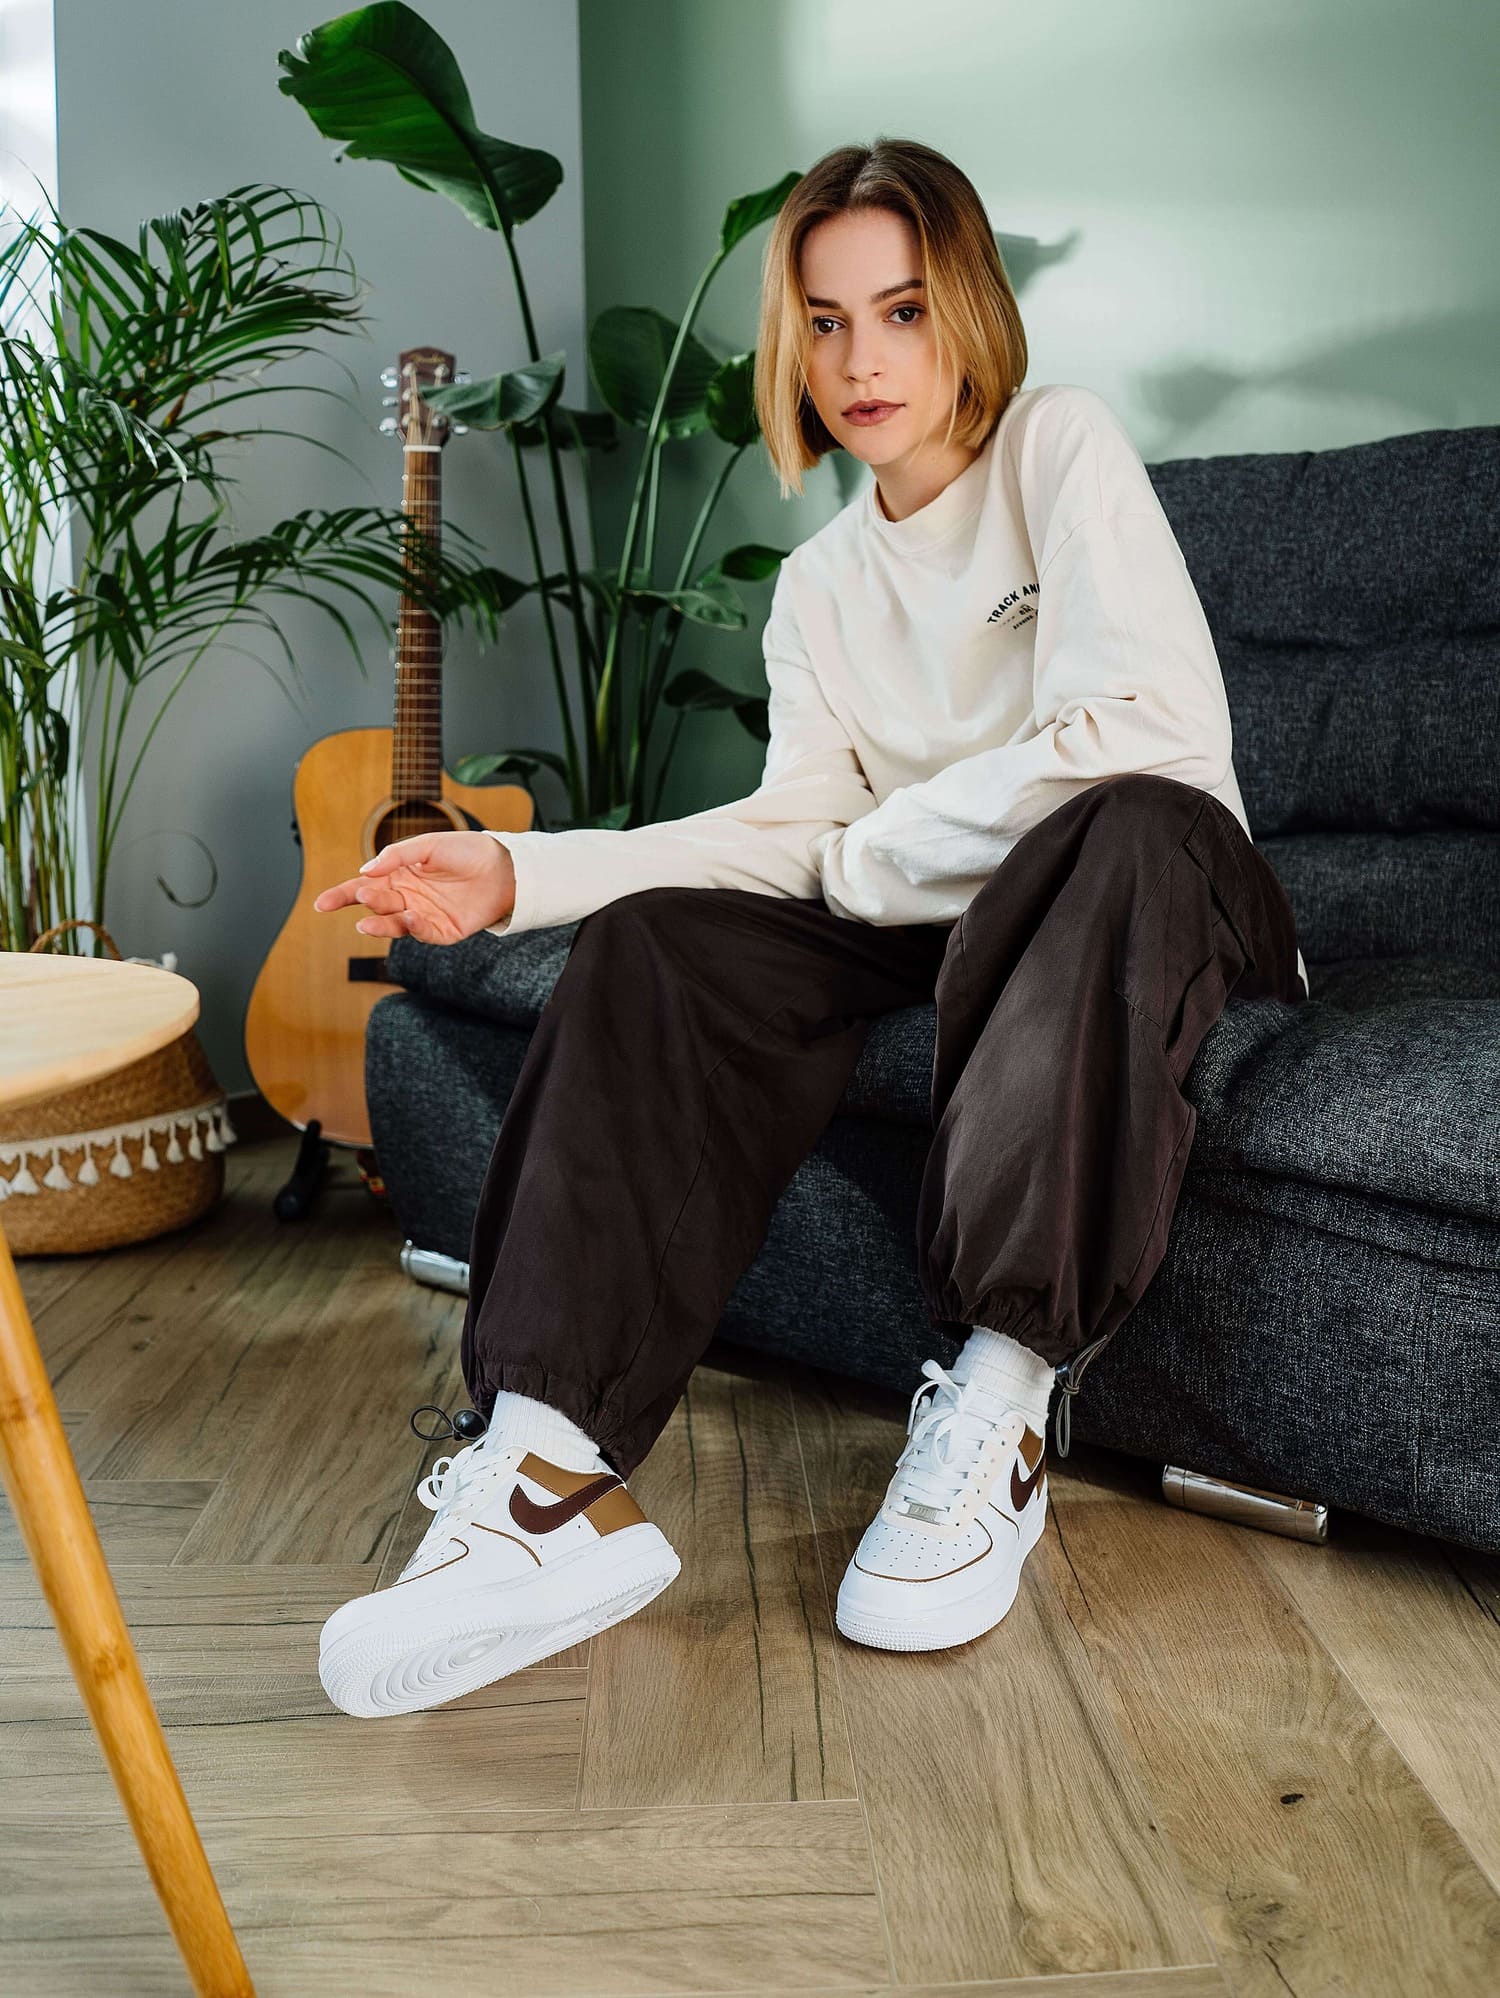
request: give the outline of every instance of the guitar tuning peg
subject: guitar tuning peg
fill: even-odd
[[[462,436],[469,433],[469,425],[459,423],[452,426],[453,434]]]
[[[470,371],[466,370],[462,370],[455,374],[454,380],[456,384],[468,384],[472,379]]]
[[[400,398],[394,395],[390,395],[382,397],[381,402],[383,407],[390,408],[398,406]]]
[[[388,388],[393,388],[397,386],[397,373],[393,367],[388,367],[382,370],[379,378],[382,385]]]
[[[379,422],[379,429],[382,434],[391,435],[395,434],[397,427],[397,420],[393,417],[386,417]]]

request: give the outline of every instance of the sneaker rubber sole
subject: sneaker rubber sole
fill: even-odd
[[[404,1626],[391,1624],[390,1589],[356,1599],[328,1621],[335,1633],[320,1644],[319,1677],[330,1700],[344,1712],[363,1718],[412,1713],[456,1699],[579,1642],[636,1612],[666,1587],[680,1573],[680,1558],[657,1526],[644,1521],[552,1561],[524,1580],[511,1579],[451,1596],[445,1603],[414,1610]]]

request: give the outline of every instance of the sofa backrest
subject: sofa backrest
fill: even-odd
[[[1443,955],[1500,965],[1500,425],[1418,432],[1343,448],[1164,461],[1148,468],[1213,630],[1233,719],[1235,766],[1255,842],[1286,885],[1308,964],[1371,956]]]

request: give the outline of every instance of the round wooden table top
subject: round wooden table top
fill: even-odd
[[[199,990],[189,979],[161,967],[124,961],[34,952],[0,951],[0,1110],[92,1081],[174,1041],[196,1021],[200,1008]]]

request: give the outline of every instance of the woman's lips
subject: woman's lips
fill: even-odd
[[[846,420],[857,425],[872,425],[882,422],[899,411],[902,405],[886,403],[871,409],[854,408],[846,413]]]

